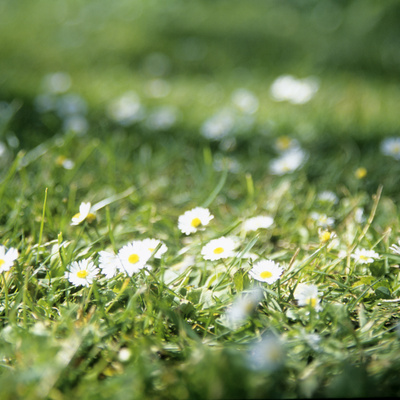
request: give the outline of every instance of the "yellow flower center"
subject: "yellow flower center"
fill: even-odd
[[[0,259],[0,265],[1,267],[4,263],[5,265],[5,260],[4,259]]]
[[[79,211],[77,214],[76,214],[71,218],[76,219],[80,218],[81,214]]]
[[[131,254],[128,258],[128,262],[132,264],[134,264],[138,262],[139,260],[139,256],[136,254]]]
[[[314,309],[316,307],[317,303],[317,298],[311,298],[307,299],[307,304],[311,305]]]
[[[282,171],[287,172],[291,170],[290,166],[286,161],[282,166]]]
[[[56,161],[55,161],[57,165],[62,166],[63,163],[67,160],[66,156],[62,155],[61,155],[57,157]]]
[[[148,248],[149,251],[152,252],[154,251],[154,248]]]
[[[200,219],[196,217],[197,218],[194,218],[191,222],[191,226],[195,228],[197,228],[200,224],[201,226],[201,221]]]
[[[269,271],[263,271],[260,273],[260,277],[264,279],[272,277],[273,274]]]
[[[89,223],[93,222],[96,218],[95,214],[91,213],[89,213],[86,218],[86,219],[88,222]]]
[[[82,278],[83,279],[87,277],[89,273],[88,272],[87,270],[81,270],[77,272],[77,276],[78,278]]]
[[[285,150],[289,148],[292,142],[290,138],[286,136],[281,136],[283,137],[278,138],[276,142],[277,146],[280,150]]]
[[[215,253],[213,254],[219,254],[223,253],[224,249],[222,247],[218,247],[216,248],[215,248],[213,252]]]
[[[366,261],[370,258],[367,256],[363,255],[359,255],[359,258],[362,260]]]
[[[358,168],[355,172],[355,175],[357,179],[363,179],[367,174],[367,170],[365,169],[367,168],[362,167]]]
[[[327,242],[331,237],[331,233],[329,231],[325,231],[320,234],[320,240],[323,242]]]

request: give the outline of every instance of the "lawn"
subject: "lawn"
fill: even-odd
[[[400,348],[399,213],[400,140],[398,110],[400,102],[398,39],[399,2],[351,1],[169,1],[20,1],[4,0],[0,7],[0,399],[28,399],[179,399],[399,397]]]

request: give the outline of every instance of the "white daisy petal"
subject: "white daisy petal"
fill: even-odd
[[[373,262],[380,257],[379,254],[372,250],[360,249],[356,249],[355,251],[351,256],[355,261],[360,263],[361,264],[368,264]]]
[[[65,274],[65,276],[73,285],[78,286],[82,285],[87,287],[91,285],[95,277],[100,270],[95,266],[93,262],[89,260],[82,260],[77,262],[73,262],[68,266],[68,270]]]
[[[143,246],[148,249],[152,254],[157,247],[161,242],[161,246],[158,250],[154,255],[154,258],[161,258],[161,257],[168,249],[166,245],[159,240],[157,239],[147,238],[149,239],[146,239],[142,240]]]
[[[268,216],[258,216],[256,217],[250,218],[244,221],[243,226],[244,231],[254,231],[261,228],[267,229],[268,228],[273,224],[274,220],[272,217]]]
[[[320,305],[319,306],[320,300],[318,296],[318,289],[316,285],[299,283],[296,288],[294,292],[294,297],[298,302],[298,306],[306,306],[311,305],[316,311],[320,311],[322,309]]]
[[[121,248],[118,253],[118,257],[121,264],[121,271],[126,273],[130,276],[138,272],[145,267],[146,263],[151,256],[151,251],[143,245],[143,241],[134,241],[126,245]]]
[[[236,247],[235,241],[230,238],[223,237],[216,239],[212,240],[209,242],[202,248],[201,253],[206,260],[217,260],[234,256],[234,250]]]
[[[3,272],[9,271],[12,266],[14,262],[18,257],[18,251],[14,248],[9,248],[6,252],[6,247],[2,245],[0,245],[0,273]]]
[[[279,264],[271,260],[260,260],[254,264],[252,269],[248,272],[253,279],[270,284],[272,284],[279,279],[283,272],[283,268],[279,266]]]
[[[99,266],[101,270],[101,272],[105,275],[108,280],[118,274],[118,272],[122,270],[122,266],[119,259],[116,254],[105,251],[100,251],[99,254]]]
[[[179,217],[178,222],[178,227],[181,231],[187,235],[194,233],[198,230],[203,229],[215,216],[211,215],[208,209],[200,207],[193,208],[195,209],[187,211]]]
[[[79,212],[72,217],[71,221],[71,225],[78,225],[86,219],[90,222],[94,219],[95,219],[95,217],[94,213],[91,213],[91,203],[89,202],[86,203],[82,202],[79,208]]]

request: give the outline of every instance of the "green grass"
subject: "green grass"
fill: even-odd
[[[0,399],[176,399],[370,397],[399,396],[399,257],[389,247],[399,240],[399,161],[380,152],[382,139],[398,135],[397,107],[400,97],[394,73],[398,65],[393,45],[398,27],[395,17],[400,7],[392,0],[379,5],[372,1],[330,2],[325,8],[312,1],[245,3],[233,1],[163,3],[155,1],[118,3],[79,1],[73,3],[2,2],[0,10],[6,17],[0,27],[0,113],[0,139],[5,148],[0,158],[0,244],[18,249],[19,257],[0,277]],[[152,268],[127,277],[123,272],[108,280],[100,273],[89,287],[75,287],[63,276],[72,262],[90,258],[97,265],[100,251],[117,251],[126,243],[147,238],[161,239],[169,249],[162,258],[148,261]],[[88,133],[82,134],[62,130],[63,119],[55,112],[39,113],[34,106],[45,74],[66,70],[73,81],[69,92],[78,93],[87,103]],[[204,121],[225,107],[232,107],[231,94],[240,87],[253,91],[260,103],[252,125],[225,140],[209,141],[199,133]],[[121,127],[105,113],[110,100],[134,89],[148,113],[165,104],[179,109],[177,123],[163,131],[152,130],[144,121]],[[282,74],[318,77],[321,86],[312,101],[301,105],[273,101],[268,90],[272,82]],[[291,173],[280,176],[270,174],[269,163],[278,156],[275,141],[285,135],[297,140],[308,156],[305,164]],[[169,56],[170,70],[162,77],[172,88],[167,97],[155,98],[148,94],[148,83],[157,77],[146,66],[147,57],[157,51]],[[254,263],[243,256],[248,252],[279,263],[284,269],[281,279],[271,285],[254,280],[248,273]],[[197,206],[208,207],[214,217],[204,231],[185,236],[178,228],[178,216]],[[208,241],[228,235],[237,238],[237,255],[220,261],[206,261],[200,251]],[[255,287],[261,289],[261,297],[240,324],[231,327],[226,320],[230,308]],[[299,306],[294,291],[300,282],[318,286],[321,310]],[[71,226],[71,219],[84,201],[97,206],[95,222]],[[334,218],[335,238],[323,243],[313,211]],[[271,228],[245,232],[242,222],[260,214],[275,218]],[[374,249],[381,257],[370,264],[356,263],[351,256],[357,248]],[[187,39],[190,45],[207,50],[199,61],[181,56]],[[337,204],[319,200],[319,194],[327,190],[337,194]],[[358,180],[355,170],[366,167],[367,175]],[[266,364],[257,369],[257,354]],[[359,208],[364,209],[364,220],[358,217]]]

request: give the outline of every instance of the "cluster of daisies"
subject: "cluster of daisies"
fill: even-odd
[[[76,286],[90,286],[100,272],[108,279],[122,273],[130,276],[139,273],[143,268],[146,274],[151,268],[150,262],[152,258],[160,259],[168,250],[167,246],[159,239],[147,238],[142,240],[135,240],[121,247],[116,253],[108,251],[99,251],[98,266],[90,259],[75,261],[68,265],[65,277],[71,283]],[[201,248],[201,255],[206,260],[214,261],[239,256],[236,250],[238,243],[232,238],[223,236],[209,241]],[[183,234],[190,235],[204,229],[214,217],[207,208],[196,207],[179,216],[178,227]],[[269,284],[273,284],[279,280],[285,269],[274,261],[266,259],[254,261],[248,273],[255,280]],[[317,285],[299,283],[294,292],[294,296],[300,306],[310,306],[319,312],[321,308]],[[96,217],[95,213],[97,209],[88,202],[80,205],[79,212],[72,217],[70,225],[78,225],[85,221],[92,222]],[[18,258],[18,251],[13,248],[8,249],[0,244],[0,273],[7,272]],[[255,231],[261,228],[268,228],[275,222],[271,216],[258,216],[243,221],[243,229],[247,231]],[[358,264],[369,264],[380,258],[379,254],[372,250],[362,249],[357,249],[350,255]],[[311,216],[319,226],[327,227],[333,224],[333,219],[317,214]],[[396,254],[400,256],[400,241],[398,245],[393,245],[389,248]],[[322,242],[334,237],[334,233],[329,232],[329,237],[323,238]],[[254,258],[250,255],[242,255],[243,258]],[[233,312],[240,315],[241,310]]]
[[[92,261],[86,260],[71,263],[65,276],[74,285],[89,286],[100,272],[108,278],[112,278],[120,273],[124,273],[131,277],[143,269],[148,270],[152,268],[148,263],[151,258],[160,258],[168,249],[164,243],[157,239],[148,238],[143,240],[136,240],[122,247],[117,254],[105,251],[99,251],[99,263],[98,268]],[[187,211],[178,218],[178,228],[184,235],[190,235],[204,229],[211,222],[214,217],[207,208],[197,207]],[[237,256],[237,241],[229,237],[222,237],[211,240],[202,247],[201,254],[205,260],[215,261]],[[284,268],[274,261],[265,259],[255,261],[249,271],[249,275],[255,280],[272,285],[278,281],[284,272]],[[294,292],[294,297],[300,306],[310,306],[317,311],[321,310],[319,294],[317,286],[313,284],[298,283]],[[262,228],[267,229],[275,222],[271,216],[258,216],[243,221],[243,229],[247,231],[255,231]],[[72,217],[71,225],[77,225],[86,220],[90,222],[96,217],[90,203],[82,203],[78,213]],[[367,264],[379,259],[379,254],[372,250],[362,249],[356,249],[351,256],[358,264]],[[329,229],[334,223],[334,218],[314,212],[310,215],[320,229]],[[244,301],[233,307],[232,315],[243,315],[242,304],[248,310],[248,302],[252,303],[252,296]],[[328,230],[320,230],[320,237],[322,243],[336,237],[335,233]],[[332,194],[327,192],[321,194],[321,200],[332,200]],[[253,258],[250,253],[242,257]],[[391,248],[396,253],[396,245]],[[255,296],[253,300],[259,297]]]
[[[152,257],[159,258],[168,250],[167,246],[158,239],[149,238],[142,240],[136,240],[122,247],[116,254],[106,251],[99,251],[99,267],[95,265],[93,261],[85,260],[72,262],[64,276],[74,285],[89,286],[99,272],[110,278],[122,273],[132,276],[142,269],[152,269],[148,262]],[[178,227],[182,233],[189,235],[204,229],[214,217],[207,208],[198,207],[187,211],[178,218]],[[202,247],[201,254],[205,260],[215,261],[236,256],[237,242],[231,238],[223,236],[217,239],[211,240]],[[254,279],[271,284],[278,280],[284,270],[273,261],[262,260],[254,264],[250,274]],[[86,220],[90,222],[96,218],[90,203],[81,203],[78,213],[72,217],[71,225],[77,225]],[[271,227],[273,223],[273,218],[269,216],[261,216],[248,219],[244,223],[244,229],[248,231]]]

